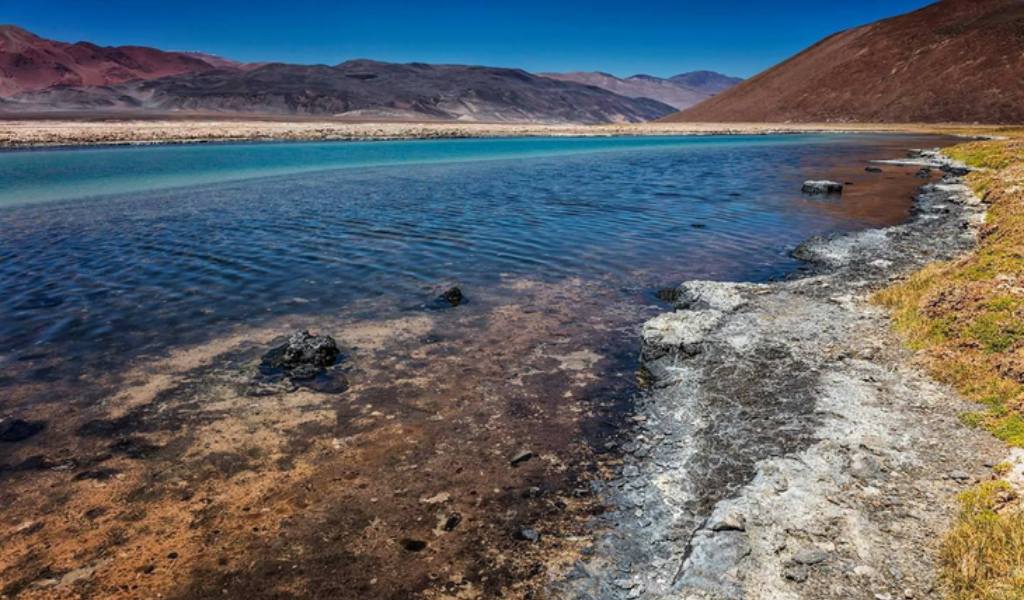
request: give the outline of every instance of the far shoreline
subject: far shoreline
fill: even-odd
[[[41,149],[260,142],[396,141],[413,140],[530,137],[626,137],[651,136],[766,135],[829,133],[943,134],[966,137],[990,137],[999,133],[1002,127],[958,124],[776,123],[650,123],[589,125],[568,124],[395,122],[356,122],[335,120],[273,119],[264,117],[238,118],[234,116],[153,119],[88,120],[85,115],[76,119],[16,118],[0,115],[0,150]]]

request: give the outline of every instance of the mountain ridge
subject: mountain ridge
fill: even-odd
[[[23,92],[40,90],[56,86],[80,86],[115,85],[129,81],[151,79],[167,76],[212,70],[218,68],[242,68],[243,64],[207,54],[165,51],[143,46],[103,46],[83,41],[71,43],[46,39],[15,25],[0,25],[0,92],[0,96],[10,96]]]
[[[1020,0],[942,0],[918,10],[832,34],[783,62],[698,105],[663,119],[668,122],[907,122],[1024,123],[1024,3]]]
[[[695,105],[743,80],[710,71],[700,71],[684,73],[667,78],[662,78],[646,74],[637,74],[623,78],[601,71],[576,71],[557,73],[553,72],[541,73],[545,77],[591,85],[622,95],[634,98],[650,98],[681,109]]]

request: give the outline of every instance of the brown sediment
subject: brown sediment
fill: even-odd
[[[601,509],[586,483],[595,472],[595,431],[614,432],[615,403],[629,397],[633,375],[613,353],[629,335],[607,325],[640,320],[637,306],[611,306],[624,314],[608,321],[609,297],[596,285],[571,280],[558,285],[512,282],[501,291],[502,299],[474,296],[472,304],[447,311],[412,312],[384,321],[356,321],[340,316],[311,321],[300,319],[234,334],[132,366],[118,383],[103,384],[105,401],[93,406],[59,400],[33,408],[32,414],[49,422],[45,433],[12,446],[5,460],[0,565],[0,595],[23,598],[234,597],[521,597],[541,588],[586,545],[586,516]],[[310,327],[336,335],[344,348],[348,391],[334,395],[251,383],[262,352],[294,327]],[[525,449],[534,456],[513,467],[511,458]],[[540,540],[523,539],[522,529],[536,530]]]

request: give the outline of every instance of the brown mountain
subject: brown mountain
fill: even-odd
[[[109,86],[59,86],[12,96],[3,111],[125,111],[158,113],[244,113],[336,116],[346,118],[462,121],[580,123],[635,122],[657,119],[673,112],[675,108],[648,98],[629,98],[590,86],[545,78],[516,69],[456,65],[396,64],[357,59],[334,66],[269,64],[249,69],[218,69]]]
[[[944,0],[914,12],[834,34],[788,60],[699,105],[669,117],[666,121],[749,122],[851,122],[951,122],[1024,123],[1024,0]]]
[[[650,98],[677,108],[682,109],[692,106],[743,80],[707,71],[701,71],[679,75],[666,79],[642,74],[620,79],[608,73],[594,72],[543,73],[543,76],[564,81],[570,81],[595,86],[625,96],[635,98]]]
[[[207,55],[177,52],[167,52],[151,48],[130,46],[114,47],[102,47],[87,42],[67,43],[44,39],[16,26],[0,24],[0,96],[10,96],[21,92],[39,90],[58,85],[69,86],[93,86],[117,84],[134,80],[141,80],[241,66],[236,63]]]

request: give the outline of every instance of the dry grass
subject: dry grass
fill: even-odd
[[[990,205],[976,251],[958,260],[933,264],[875,296],[875,300],[891,309],[895,325],[911,347],[918,350],[933,376],[956,387],[960,392],[986,408],[963,416],[966,423],[983,427],[1012,446],[1024,446],[1024,132],[1005,132],[1010,139],[962,144],[946,152],[979,170],[969,175],[968,184]],[[1024,517],[1019,500],[1004,480],[984,483],[963,493],[957,522],[942,544],[942,575],[951,597],[960,600],[996,600],[1024,598]]]
[[[1024,140],[965,143],[950,150],[949,154],[981,170],[969,176],[969,183],[990,205],[977,250],[959,260],[931,265],[902,282],[877,294],[875,299],[892,310],[896,326],[912,347],[922,352],[922,357],[937,378],[954,386],[966,396],[985,405],[987,410],[964,416],[968,422],[984,426],[1001,439],[1015,446],[1024,446]]]
[[[956,523],[943,542],[940,560],[944,566],[944,575],[952,598],[959,600],[1003,600],[1020,599],[1024,590],[1024,515],[1016,505],[1016,496],[1005,481],[999,480],[981,484],[962,493],[959,498],[960,508]]]

